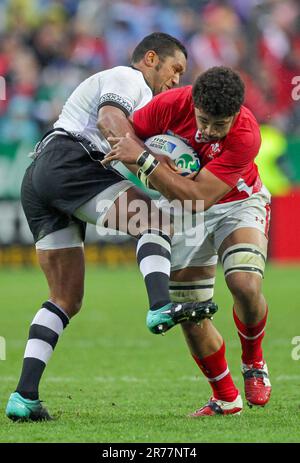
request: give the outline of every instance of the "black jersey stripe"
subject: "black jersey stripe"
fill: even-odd
[[[130,113],[127,108],[126,108],[120,104],[116,102],[112,101],[105,101],[99,105],[97,109],[99,113],[99,111],[100,109],[105,106],[110,106],[115,107],[119,109],[123,112],[124,112],[127,118],[130,114]]]

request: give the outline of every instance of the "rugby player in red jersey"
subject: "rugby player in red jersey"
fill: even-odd
[[[136,135],[144,140],[153,135],[167,133],[180,137],[197,151],[202,167],[194,179],[182,177],[168,170],[147,150],[141,153],[141,146],[129,136],[112,140],[117,144],[105,161],[119,160],[128,164],[137,164],[140,168],[140,175],[145,178],[170,201],[177,199],[181,201],[192,200],[193,212],[197,212],[197,200],[203,200],[205,213],[205,230],[203,240],[197,247],[184,246],[184,236],[172,240],[172,268],[170,290],[174,300],[181,302],[189,300],[205,301],[212,298],[216,266],[218,257],[223,267],[225,279],[233,298],[233,315],[242,346],[242,373],[244,378],[246,399],[249,405],[263,406],[269,401],[271,390],[267,367],[261,346],[266,324],[268,308],[261,287],[267,252],[268,233],[270,210],[270,194],[261,182],[254,160],[259,151],[261,140],[259,126],[253,114],[244,105],[244,85],[238,74],[231,69],[222,66],[209,69],[198,77],[194,85],[168,91],[157,96],[149,103],[133,114],[133,124]],[[191,416],[241,413],[242,399],[232,380],[225,357],[225,345],[223,339],[210,320],[204,320],[201,327],[191,322],[182,323],[182,327],[192,355],[213,389],[213,397]]]

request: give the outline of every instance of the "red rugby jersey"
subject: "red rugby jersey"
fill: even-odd
[[[164,133],[180,137],[198,153],[201,164],[233,189],[218,202],[221,203],[245,199],[262,188],[262,183],[259,176],[257,167],[254,160],[259,151],[261,139],[258,123],[250,110],[243,105],[227,136],[217,142],[203,142],[197,128],[192,97],[192,86],[187,86],[166,91],[156,96],[145,106],[133,113],[133,123],[136,134],[144,140],[152,136]]]

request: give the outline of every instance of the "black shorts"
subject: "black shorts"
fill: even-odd
[[[36,242],[52,232],[65,228],[72,222],[76,221],[81,225],[82,238],[84,241],[86,224],[73,216],[74,211],[90,199],[112,185],[122,181],[123,177],[112,170],[104,168],[100,162],[92,160],[87,150],[91,151],[88,143],[80,143],[64,135],[55,135],[41,151],[37,157],[27,169],[23,179],[21,190],[21,202],[31,231]],[[98,157],[105,156],[98,152]]]

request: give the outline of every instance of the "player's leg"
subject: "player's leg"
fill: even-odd
[[[50,294],[48,298],[40,307],[30,327],[28,340],[25,351],[21,376],[15,393],[10,398],[6,411],[8,416],[12,419],[36,420],[49,419],[49,415],[41,404],[38,394],[38,388],[43,372],[64,329],[68,324],[70,318],[79,310],[83,294],[84,274],[83,242],[84,236],[84,225],[75,219],[70,220],[73,204],[81,199],[77,196],[90,194],[88,184],[80,183],[80,189],[75,181],[83,176],[77,171],[87,164],[82,160],[81,147],[74,142],[68,141],[63,137],[55,137],[44,148],[39,155],[28,168],[23,179],[21,191],[21,199],[23,208],[36,245],[39,262],[48,282]],[[68,163],[66,168],[64,155],[68,155]]]
[[[16,390],[11,396],[6,409],[7,416],[13,420],[44,420],[51,419],[47,411],[41,404],[39,397],[39,384],[46,366],[52,355],[60,336],[72,317],[80,310],[84,288],[84,258],[81,234],[79,224],[71,224],[70,226],[47,235],[36,244],[39,263],[48,283],[49,291],[49,297],[41,306],[32,321],[25,350],[21,375]]]
[[[242,401],[238,390],[234,384],[227,363],[225,355],[225,344],[221,335],[210,320],[202,320],[200,325],[192,322],[186,322],[181,325],[188,346],[191,354],[196,363],[208,380],[212,390],[212,398],[202,407],[189,416],[193,417],[210,416],[220,414],[239,414],[242,409]],[[187,301],[206,301],[212,299],[214,290],[215,272],[216,266],[213,265],[198,267],[190,267],[172,272],[171,276],[170,291],[172,300],[180,302]]]
[[[208,380],[212,390],[212,399],[191,416],[203,416],[219,414],[232,414],[239,413],[242,408],[242,401],[238,391],[232,380],[225,357],[225,346],[223,338],[210,320],[203,320],[200,326],[190,321],[182,324],[183,332],[191,354],[196,363]],[[194,235],[197,239],[192,243],[186,239],[186,234],[175,235],[172,241],[172,269],[170,285],[170,291],[171,299],[178,302],[189,301],[197,301],[201,303],[212,300],[214,292],[215,273],[218,257],[212,240],[210,231],[207,226],[203,227],[201,216]]]
[[[188,302],[179,305],[171,302],[169,294],[169,287],[172,226],[170,222],[170,217],[162,213],[155,205],[147,195],[127,181],[123,181],[119,184],[107,189],[80,207],[74,214],[78,218],[102,226],[128,233],[137,240],[137,261],[144,280],[148,296],[150,308],[147,315],[147,325],[151,332],[156,334],[165,332],[176,324],[187,319],[197,320],[210,316],[213,309],[213,305]]]
[[[172,229],[169,219],[163,220],[162,214],[151,201],[151,199],[138,188],[132,186],[115,201],[115,206],[114,210],[109,210],[104,220],[104,225],[107,226],[113,222],[113,216],[116,216],[116,229],[129,234],[137,240],[136,256],[138,265],[143,276],[148,296],[150,310],[155,310],[170,303],[168,285],[169,287],[171,242]],[[123,200],[126,194],[126,201]],[[138,216],[134,219],[138,212]]]
[[[242,370],[245,382],[245,394],[249,405],[264,405],[270,400],[271,386],[269,379],[267,366],[263,356],[262,343],[264,336],[268,312],[267,304],[262,292],[262,281],[267,253],[267,240],[262,231],[251,227],[234,230],[223,242],[219,250],[219,254],[223,264],[227,286],[232,294],[234,302],[233,314],[242,348]]]

